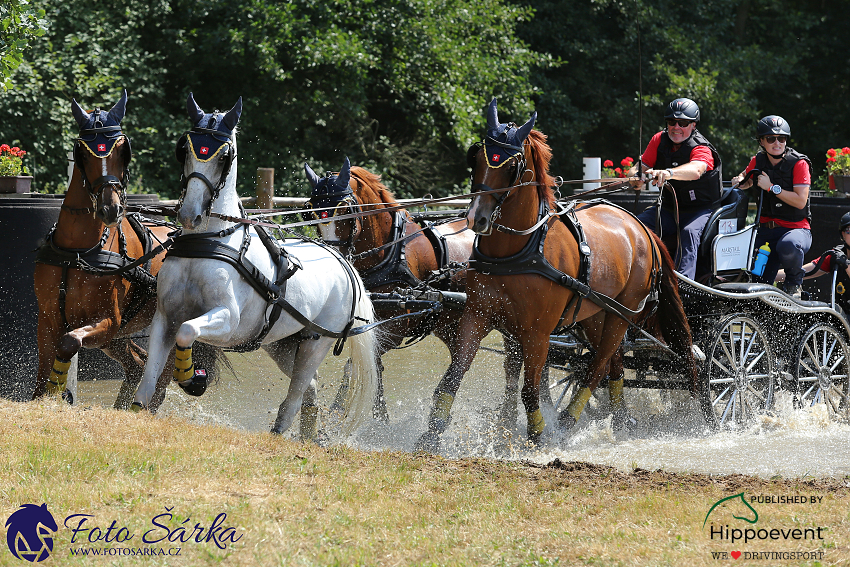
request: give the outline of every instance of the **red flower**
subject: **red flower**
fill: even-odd
[[[4,152],[5,151],[9,151],[10,149],[10,148],[7,144],[3,144],[1,145],[0,146],[0,153]]]
[[[13,155],[17,155],[17,153],[20,149],[19,147],[15,146],[16,147],[12,147],[10,151]],[[850,153],[849,151],[848,153]]]
[[[834,163],[837,161],[835,157],[829,157],[826,163],[829,164]]]
[[[842,153],[845,155],[850,155],[850,147],[846,147],[842,148]]]
[[[605,160],[603,164],[603,167],[613,167],[613,163],[612,160]]]
[[[834,149],[829,149],[827,152],[827,156],[830,157],[834,157],[837,155],[837,151]]]
[[[613,170],[619,175],[620,174],[622,174],[622,169],[618,167]]]
[[[23,157],[27,152],[23,150],[20,150],[18,155],[19,157]]]
[[[625,168],[628,168],[632,166],[634,160],[630,157],[626,157],[621,161],[621,165]]]

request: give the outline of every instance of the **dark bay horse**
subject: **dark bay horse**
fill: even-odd
[[[98,109],[88,113],[72,100],[72,113],[81,131],[74,147],[75,168],[56,224],[39,250],[34,273],[34,287],[39,307],[37,331],[39,362],[33,399],[49,393],[69,396],[66,387],[67,373],[72,359],[82,347],[100,349],[122,365],[126,374],[114,407],[121,409],[128,408],[141,377],[146,352],[128,337],[150,325],[155,308],[155,277],[165,255],[164,251],[147,262],[119,274],[108,274],[129,264],[166,239],[170,228],[146,222],[136,215],[126,216],[126,191],[131,150],[130,142],[119,126],[126,112],[127,91],[108,112]],[[159,384],[156,406],[163,400],[167,376]]]
[[[630,322],[645,323],[675,351],[683,372],[690,379],[694,396],[698,392],[697,373],[691,350],[691,334],[678,291],[672,260],[660,240],[627,211],[605,204],[579,207],[575,212],[550,213],[556,205],[552,190],[553,180],[547,172],[551,154],[544,135],[532,129],[537,113],[524,126],[498,123],[495,98],[488,109],[487,134],[483,143],[471,147],[469,157],[474,168],[473,191],[501,190],[473,197],[466,220],[478,236],[467,279],[467,303],[458,329],[457,348],[452,350],[452,362],[436,390],[426,432],[416,446],[432,450],[439,446],[439,436],[448,426],[451,405],[483,337],[494,328],[503,329],[520,340],[525,368],[521,397],[527,413],[527,431],[530,441],[538,442],[546,426],[538,404],[541,373],[547,358],[551,331],[577,322],[594,355],[583,384],[559,418],[562,426],[571,427],[576,422],[594,389],[608,372],[614,413],[624,413],[622,341]],[[599,306],[610,298],[622,306],[621,316]],[[652,321],[645,321],[655,307],[658,311]]]
[[[306,208],[316,209],[313,215],[316,219],[329,221],[318,226],[323,241],[338,246],[343,254],[351,257],[369,292],[391,292],[397,288],[425,288],[424,281],[437,290],[466,292],[466,263],[470,257],[475,235],[466,228],[466,219],[422,226],[406,209],[396,209],[398,204],[393,195],[377,175],[357,166],[352,167],[347,157],[340,171],[321,178],[305,163],[305,169],[312,188],[311,199]],[[455,342],[463,305],[447,306],[435,317],[402,319],[383,325],[378,355],[400,346],[405,338],[421,336],[431,332],[451,350],[458,347]],[[506,355],[504,364],[507,380],[506,396],[500,411],[500,422],[507,427],[515,427],[519,374],[522,362],[517,342],[509,335],[504,334]],[[375,411],[377,417],[387,420],[381,379]],[[370,211],[388,209],[354,219],[335,221],[335,216],[357,211]],[[405,312],[380,312],[381,317],[388,318]]]

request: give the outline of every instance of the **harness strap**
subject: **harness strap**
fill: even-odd
[[[364,284],[367,289],[372,289],[376,287],[392,283],[398,283],[414,287],[422,283],[410,270],[406,260],[405,247],[407,239],[405,235],[407,219],[404,211],[396,211],[393,216],[393,222],[390,235],[392,245],[379,263],[361,273]]]

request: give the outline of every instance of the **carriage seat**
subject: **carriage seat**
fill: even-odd
[[[700,243],[700,249],[705,253],[710,253],[711,244],[714,239],[719,233],[720,220],[737,219],[737,224],[736,231],[744,228],[748,211],[748,196],[743,190],[736,188],[725,188],[722,195],[720,206],[711,214],[703,232]]]

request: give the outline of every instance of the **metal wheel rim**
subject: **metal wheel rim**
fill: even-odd
[[[846,341],[836,329],[826,323],[819,323],[807,330],[799,347],[795,374],[797,401],[801,407],[812,407],[823,402],[832,419],[847,420],[850,415],[850,400],[848,400],[848,375],[850,375],[850,352]]]
[[[706,364],[706,385],[710,403],[718,425],[727,428],[743,427],[754,421],[757,415],[769,409],[773,402],[774,357],[767,338],[760,325],[749,316],[736,315],[726,319],[715,332],[709,349]]]

